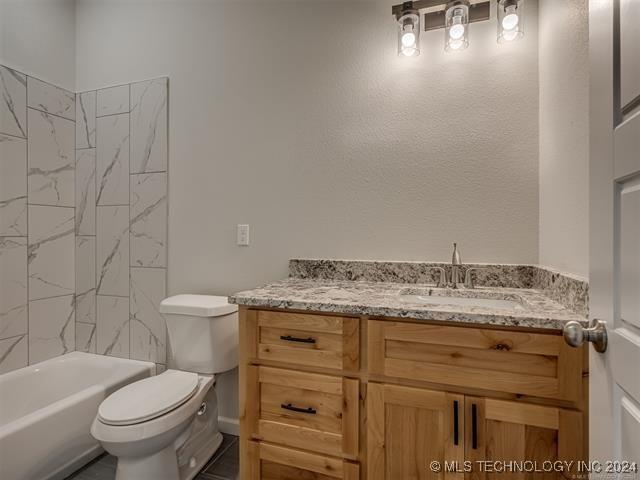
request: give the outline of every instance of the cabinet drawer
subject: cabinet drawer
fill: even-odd
[[[266,443],[250,441],[247,445],[247,472],[242,472],[242,480],[333,480],[337,479],[348,480],[359,480],[359,467],[357,463],[279,446]]]
[[[572,401],[578,401],[581,393],[582,377],[582,348],[578,349],[567,346],[561,335],[517,332],[467,327],[457,327],[386,321],[369,320],[368,325],[368,367],[370,373],[450,385]]]
[[[308,314],[266,311],[257,311],[256,355],[259,359],[286,362],[293,364],[354,371],[359,369],[359,319]]]
[[[259,398],[258,412],[253,416],[256,420],[252,429],[255,436],[262,440],[328,454],[356,458],[358,453],[359,397],[359,380],[260,366],[252,366],[256,371],[249,375],[258,383],[256,388]]]

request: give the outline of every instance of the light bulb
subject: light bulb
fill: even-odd
[[[505,12],[506,14],[502,21],[502,27],[506,30],[512,30],[518,25],[519,21],[519,17],[516,11],[517,7],[514,5],[506,7]]]
[[[498,43],[513,42],[523,37],[524,33],[523,27],[525,22],[523,6],[527,0],[498,0],[497,37]]]
[[[401,14],[397,19],[398,27],[398,55],[402,57],[414,57],[420,54],[419,44],[420,30],[420,17],[418,10],[414,10],[411,2],[406,2],[402,5],[404,9]]]
[[[516,30],[511,30],[509,31],[504,31],[503,33],[503,37],[505,41],[512,41],[518,38],[519,32]]]
[[[410,47],[416,44],[416,37],[414,33],[410,31],[409,31],[402,33],[401,41],[403,46],[406,47]]]
[[[459,39],[463,37],[465,32],[465,26],[460,23],[456,23],[450,27],[449,32],[450,37],[455,40]]]
[[[417,51],[418,50],[414,47],[411,46],[404,48],[401,50],[401,54],[404,56],[409,57],[416,55]]]
[[[449,44],[449,48],[452,50],[457,50],[461,48],[464,44],[464,41],[460,39],[456,40],[452,40]]]
[[[464,50],[469,45],[468,36],[469,8],[467,0],[462,1],[446,9],[445,14],[445,24],[446,28],[445,37],[445,51],[453,51]]]

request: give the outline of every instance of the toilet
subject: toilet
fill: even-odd
[[[228,303],[226,297],[199,295],[177,295],[161,301],[160,310],[166,320],[168,334],[170,369],[158,375],[128,385],[110,395],[101,403],[91,428],[91,433],[107,452],[118,458],[116,480],[191,480],[204,466],[222,443],[222,435],[218,429],[217,402],[215,390],[215,375],[235,368],[238,363],[238,321],[237,306]]]

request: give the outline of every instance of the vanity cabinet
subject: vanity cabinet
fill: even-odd
[[[468,326],[404,319],[372,318],[242,307],[240,311],[240,459],[242,480],[299,479],[397,480],[410,479],[484,480],[497,474],[479,470],[479,461],[579,461],[585,458],[587,402],[587,362],[584,348],[572,349],[565,344],[559,331]],[[519,478],[562,478],[561,472],[498,474]],[[441,471],[429,468],[433,461],[440,463]],[[454,471],[445,471],[445,463],[459,467]]]

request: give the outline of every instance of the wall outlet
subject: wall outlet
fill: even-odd
[[[237,246],[249,246],[250,242],[249,235],[249,224],[237,224]]]

